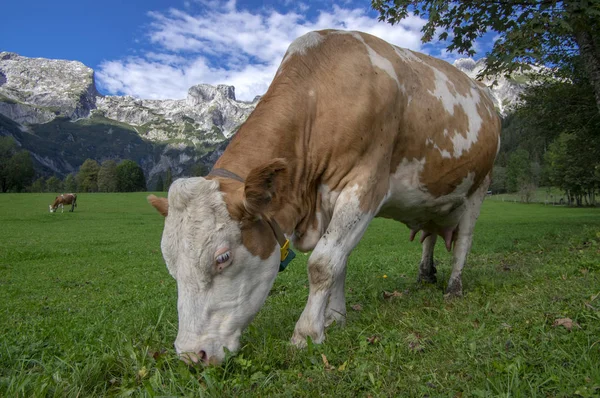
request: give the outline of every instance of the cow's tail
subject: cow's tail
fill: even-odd
[[[71,212],[73,212],[75,207],[77,207],[77,195],[75,194],[73,194],[73,202]]]

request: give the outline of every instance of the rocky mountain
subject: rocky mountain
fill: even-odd
[[[25,57],[9,52],[0,52],[0,135],[12,135],[21,146],[31,152],[42,174],[56,174],[61,177],[71,172],[76,172],[85,159],[92,158],[100,162],[109,159],[133,159],[141,165],[148,179],[148,186],[152,189],[155,180],[170,167],[174,176],[189,175],[198,163],[210,168],[223,151],[232,136],[256,106],[258,97],[252,102],[237,101],[234,86],[200,84],[190,88],[186,99],[170,100],[148,100],[125,96],[103,96],[97,90],[92,69],[79,62]],[[492,90],[498,109],[504,114],[516,101],[526,82],[522,79],[499,78]],[[454,65],[474,79],[483,68],[483,60],[459,59]],[[494,79],[483,81],[489,85]]]
[[[143,166],[151,188],[153,180],[170,168],[175,176],[192,172],[191,168],[200,163],[210,167],[231,137],[254,108],[258,99],[252,102],[236,101],[234,86],[200,84],[189,88],[187,98],[179,100],[145,100],[127,96],[102,96],[96,89],[93,70],[79,62],[25,57],[3,51],[0,55],[0,134],[13,136],[20,145],[31,152],[42,172],[63,176],[78,169],[85,159],[92,158],[100,162],[107,159],[133,159]]]
[[[501,115],[506,116],[510,111],[510,107],[518,103],[519,97],[529,82],[529,78],[524,74],[513,74],[510,79],[500,75],[485,78],[480,80],[485,84],[490,87],[495,104]],[[479,80],[477,76],[485,67],[485,57],[476,61],[470,58],[463,58],[455,61],[453,65],[473,79]]]
[[[235,91],[234,86],[220,85],[216,87],[205,84],[200,84],[190,88],[186,99],[180,100],[143,100],[128,96],[111,96],[97,97],[94,113],[116,121],[134,126],[136,130],[142,137],[155,142],[172,141],[185,142],[195,146],[205,142],[218,143],[231,136],[248,116],[256,104],[237,101],[235,97]]]
[[[47,123],[59,115],[75,119],[88,116],[95,105],[95,99],[98,94],[94,83],[93,70],[79,62],[73,61],[53,60],[23,57],[13,53],[0,52],[0,113],[21,124],[36,124]]]

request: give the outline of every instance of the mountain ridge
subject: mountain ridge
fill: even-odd
[[[208,156],[232,136],[254,108],[258,98],[251,102],[236,100],[234,86],[198,84],[189,88],[187,98],[176,100],[148,100],[125,96],[102,95],[97,91],[93,70],[77,61],[55,60],[23,57],[15,53],[0,52],[0,114],[4,119],[0,125],[0,134],[13,136],[19,145],[30,151],[41,173],[63,175],[74,171],[90,156],[98,161],[129,158],[135,153],[134,160],[140,163],[150,183],[171,167],[174,176],[189,173],[198,162],[211,167],[214,156]],[[89,130],[101,136],[127,141],[129,146],[115,148],[88,135]],[[91,149],[77,146],[78,139],[93,143]],[[58,152],[53,156],[46,150],[50,146]],[[143,156],[135,148],[144,148],[148,153]],[[81,156],[69,156],[75,150]],[[101,148],[112,151],[105,154]]]

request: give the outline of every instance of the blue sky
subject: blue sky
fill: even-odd
[[[295,38],[311,30],[326,28],[338,28],[364,31],[383,38],[394,44],[452,61],[458,56],[446,53],[441,42],[423,46],[420,40],[420,30],[425,21],[414,15],[394,26],[378,21],[376,12],[371,9],[369,0],[350,0],[346,1],[280,0],[249,1],[187,0],[168,1],[152,0],[55,1],[39,0],[11,0],[2,3],[3,18],[0,27],[0,51],[12,51],[24,56],[74,60],[82,62],[95,70],[97,86],[103,94],[131,95],[142,98],[173,99],[185,98],[188,88],[199,83],[235,85],[238,99],[250,100],[266,90],[289,43]],[[486,49],[487,40],[481,42],[482,50]]]

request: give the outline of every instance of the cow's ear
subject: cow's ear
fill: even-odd
[[[157,197],[154,195],[149,195],[147,198],[148,202],[162,215],[166,217],[168,214],[168,202],[167,198]]]
[[[289,185],[288,168],[287,162],[284,159],[278,158],[251,170],[246,179],[244,190],[244,205],[247,212],[254,216],[264,215],[269,217],[282,207],[284,194]]]

